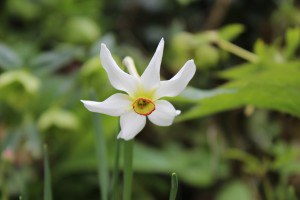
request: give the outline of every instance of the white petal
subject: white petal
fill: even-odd
[[[138,80],[134,77],[126,73],[122,70],[120,68],[116,63],[113,58],[110,52],[106,46],[105,44],[101,44],[100,56],[101,62],[103,67],[107,73],[109,79],[113,87],[117,88],[116,89],[124,91],[131,95],[136,91]]]
[[[121,130],[118,136],[118,138],[121,138],[125,140],[129,140],[134,138],[144,127],[146,123],[146,117],[142,115],[140,115],[136,113],[132,110],[125,112],[122,116],[121,114],[120,120]]]
[[[147,67],[141,77],[141,82],[144,87],[144,88],[146,91],[150,91],[158,87],[160,82],[160,69],[163,53],[164,43],[164,39],[162,38],[157,48],[155,53]]]
[[[175,109],[171,103],[165,100],[158,100],[156,101],[155,102],[155,109],[148,117],[151,122],[157,125],[162,126],[168,126],[172,124],[175,117],[179,114],[180,114],[180,111],[176,110]]]
[[[119,116],[123,114],[126,110],[130,109],[132,103],[130,97],[127,95],[119,93],[118,93],[111,96],[104,101],[102,102],[89,101],[81,100],[81,101],[84,105],[89,111],[94,112],[105,114],[113,116]]]
[[[196,67],[193,60],[190,60],[185,63],[185,64],[181,69],[172,79],[165,81],[161,81],[160,87],[159,87],[154,95],[156,100],[162,97],[172,97],[176,96],[182,92],[185,88],[194,75],[196,70]]]

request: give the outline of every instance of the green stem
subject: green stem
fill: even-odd
[[[51,181],[51,177],[49,164],[48,151],[47,145],[44,145],[44,200],[52,200],[52,194]]]
[[[106,146],[105,139],[103,133],[101,117],[97,114],[93,114],[93,119],[95,130],[95,136],[96,140],[95,141],[96,149],[98,174],[99,184],[99,188],[101,192],[101,200],[108,200],[108,193],[109,177],[109,173],[107,161],[106,150]]]
[[[277,191],[278,191],[276,195],[278,196],[278,199],[285,199],[286,195],[287,197],[286,192],[286,187],[288,184],[288,176],[284,174],[281,174],[280,176],[279,183]]]
[[[112,185],[111,196],[111,200],[116,200],[118,196],[118,187],[119,177],[118,179],[119,173],[119,168],[120,152],[120,148],[121,140],[117,139],[116,141],[115,158],[115,163],[112,176]]]
[[[2,195],[1,200],[9,200],[8,195],[7,188],[5,184],[3,184],[1,190],[1,195],[2,193],[1,197]]]
[[[274,195],[273,193],[271,184],[267,178],[266,176],[263,181],[263,185],[265,196],[267,200],[274,200]]]
[[[131,200],[132,188],[132,182],[133,172],[132,168],[133,162],[133,140],[129,140],[124,142],[124,181],[123,196],[123,200]]]
[[[171,181],[171,185],[170,196],[169,200],[175,200],[176,198],[178,187],[178,179],[176,173],[172,173]]]
[[[7,185],[4,179],[5,178],[4,174],[6,171],[5,167],[6,163],[1,160],[1,159],[0,157],[0,161],[3,163],[1,163],[0,164],[4,163],[2,164],[4,165],[0,165],[0,178],[2,183],[1,188],[1,200],[8,200],[9,198],[7,187]],[[1,153],[0,155],[1,156]]]
[[[218,46],[223,49],[250,62],[254,62],[252,63],[258,62],[259,59],[257,55],[242,48],[227,41],[222,39],[218,39],[217,42]]]

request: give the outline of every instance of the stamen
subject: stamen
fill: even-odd
[[[138,98],[134,101],[132,105],[135,112],[138,114],[146,116],[151,114],[155,109],[155,105],[150,99],[146,98],[140,98],[142,97]]]

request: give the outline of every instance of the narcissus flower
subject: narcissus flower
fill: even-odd
[[[127,94],[121,93],[117,93],[111,96],[102,102],[88,101],[82,100],[82,102],[87,109],[92,112],[102,113],[113,116],[120,116],[120,122],[121,130],[118,137],[127,140],[134,138],[145,126],[147,118],[153,123],[159,126],[168,126],[172,124],[175,117],[180,114],[180,111],[175,109],[171,103],[165,100],[159,100],[163,97],[173,97],[182,92],[195,73],[196,67],[193,60],[189,60],[174,77],[166,81],[160,81],[160,69],[163,52],[164,40],[162,39],[159,44],[153,57],[142,75],[140,77],[135,68],[132,60],[128,57],[124,59],[124,63],[128,69],[129,74],[124,72],[116,63],[105,44],[101,44],[100,56],[101,62],[103,67],[107,73],[111,85],[118,90],[126,92]]]

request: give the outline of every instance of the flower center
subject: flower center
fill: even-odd
[[[146,98],[138,98],[133,102],[132,106],[135,112],[138,114],[146,116],[151,114],[155,109],[155,105],[150,99]]]

